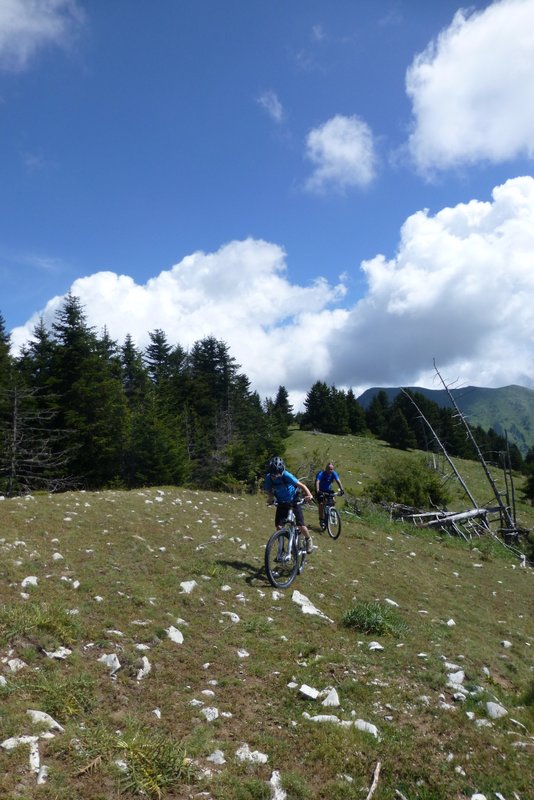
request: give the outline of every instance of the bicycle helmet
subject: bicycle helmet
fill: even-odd
[[[269,471],[271,475],[282,475],[285,470],[285,465],[283,460],[279,457],[273,457],[269,463]]]

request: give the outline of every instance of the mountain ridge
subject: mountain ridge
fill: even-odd
[[[510,442],[516,444],[524,456],[534,444],[534,389],[512,384],[504,387],[493,388],[470,386],[449,390],[458,407],[471,425],[481,427],[486,430],[492,429],[500,435],[507,435]],[[454,408],[446,389],[430,389],[414,386],[407,387],[371,387],[364,392],[356,399],[364,409],[368,408],[373,398],[381,391],[385,391],[391,403],[403,388],[412,392],[418,392],[441,407]]]

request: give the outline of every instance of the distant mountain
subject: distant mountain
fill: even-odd
[[[470,386],[459,389],[451,389],[451,395],[471,426],[480,425],[485,431],[491,428],[501,435],[507,434],[510,442],[516,444],[524,456],[534,444],[534,390],[515,385],[500,388],[485,388]],[[418,387],[403,387],[413,392],[418,392],[441,407],[452,408],[451,402],[445,389],[430,390]],[[380,391],[385,391],[391,403],[401,388],[390,388],[374,387],[367,390],[356,399],[364,409],[368,408],[374,396]]]

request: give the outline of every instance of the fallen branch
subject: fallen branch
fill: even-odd
[[[377,787],[381,766],[381,762],[377,762],[377,764],[375,768],[374,773],[372,784],[368,794],[366,800],[370,800],[375,791]]]

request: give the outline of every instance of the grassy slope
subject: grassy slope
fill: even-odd
[[[145,757],[144,772],[164,748],[149,749],[161,733],[168,741],[185,743],[196,770],[189,782],[177,780],[162,789],[164,798],[190,798],[205,790],[206,797],[235,800],[271,797],[268,782],[274,769],[280,772],[289,798],[359,799],[367,795],[377,763],[382,766],[373,799],[446,800],[470,797],[476,791],[527,800],[530,795],[534,721],[532,701],[524,703],[524,693],[533,687],[534,601],[532,569],[520,569],[504,550],[479,539],[471,546],[458,540],[404,528],[369,513],[363,518],[346,516],[341,537],[336,543],[316,530],[315,510],[306,513],[319,548],[291,589],[277,596],[267,583],[262,570],[263,551],[274,518],[262,495],[239,497],[165,487],[138,492],[77,493],[0,501],[1,601],[12,616],[9,629],[4,614],[0,632],[1,671],[8,685],[0,690],[0,739],[35,732],[26,710],[49,710],[66,731],[39,744],[42,761],[51,769],[47,784],[38,787],[28,767],[28,747],[0,752],[0,797],[101,800],[116,796],[122,775],[113,763],[119,756],[133,764],[135,747],[126,745],[132,725],[147,726],[136,740]],[[289,441],[288,466],[302,476],[332,457],[350,493],[359,495],[391,452],[383,444],[353,437],[333,437],[295,432]],[[409,629],[400,639],[363,634],[340,625],[341,616],[359,601],[387,600],[398,602],[396,612]],[[19,616],[35,605],[61,620],[61,609],[77,610],[74,630],[53,633],[44,623],[24,630]],[[484,694],[457,704],[448,688],[444,658],[465,670],[465,686],[483,686]],[[287,686],[292,681],[318,688],[337,687],[341,708],[326,709]],[[303,718],[303,713],[335,713],[341,720],[361,719],[377,726],[380,736]],[[476,465],[464,462],[458,468],[481,503],[491,494]],[[465,712],[485,720],[485,701],[496,698],[510,711],[507,717],[480,728]],[[266,764],[242,764],[234,754],[244,742],[269,757]],[[332,622],[303,613],[292,599],[293,589],[304,593]],[[116,653],[123,667],[112,680],[99,656]],[[67,644],[73,653],[62,661],[45,657],[57,644]],[[207,723],[194,699],[219,710],[219,719]],[[165,632],[171,624],[183,632],[184,644],[173,643]],[[143,653],[153,668],[140,682],[136,677]],[[5,660],[17,656],[28,666],[13,674]],[[39,578],[23,600],[21,583],[28,575]],[[219,748],[227,761],[218,767],[206,758]],[[530,527],[532,509],[520,506],[521,522]],[[197,581],[190,595],[181,590],[181,581]],[[368,644],[378,638],[385,650],[369,651]],[[451,507],[467,508],[460,491]],[[165,761],[157,765],[161,777],[170,769]]]

